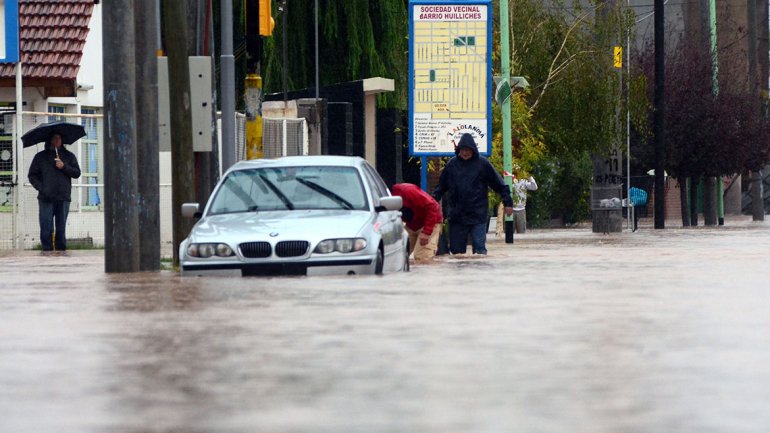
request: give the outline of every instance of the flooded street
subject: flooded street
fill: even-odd
[[[72,251],[66,256],[44,257],[38,252],[0,254],[0,433],[272,432],[557,433],[768,433],[770,422],[770,223],[728,222],[728,227],[654,230],[607,235],[591,233],[590,228],[529,231],[508,245],[490,235],[490,255],[484,258],[441,257],[435,264],[412,267],[412,272],[385,276],[258,278],[182,278],[169,271],[147,274],[106,275],[101,251]]]

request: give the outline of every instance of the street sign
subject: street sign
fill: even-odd
[[[496,88],[495,95],[495,100],[499,105],[503,105],[510,97],[512,93],[511,85],[507,79],[501,80],[498,84]]]
[[[621,46],[615,46],[614,49],[614,67],[617,68],[622,68],[623,66],[622,56],[623,57],[622,51],[623,51]]]

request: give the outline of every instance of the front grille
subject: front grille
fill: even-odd
[[[267,242],[246,242],[239,245],[242,255],[247,258],[265,258],[271,256],[271,245]]]
[[[294,257],[301,256],[305,255],[309,246],[309,242],[305,241],[280,241],[276,246],[275,251],[277,256],[282,257]]]

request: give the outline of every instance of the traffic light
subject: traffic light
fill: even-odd
[[[271,14],[271,0],[259,0],[259,35],[264,36],[271,36],[275,26],[275,22]]]

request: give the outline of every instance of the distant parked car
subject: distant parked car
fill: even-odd
[[[182,204],[182,216],[200,218],[188,237],[180,245],[179,256],[182,275],[275,275],[372,274],[409,270],[408,238],[400,217],[402,197],[392,196],[378,173],[363,158],[340,156],[298,156],[237,162],[218,182],[202,214],[197,203]]]

